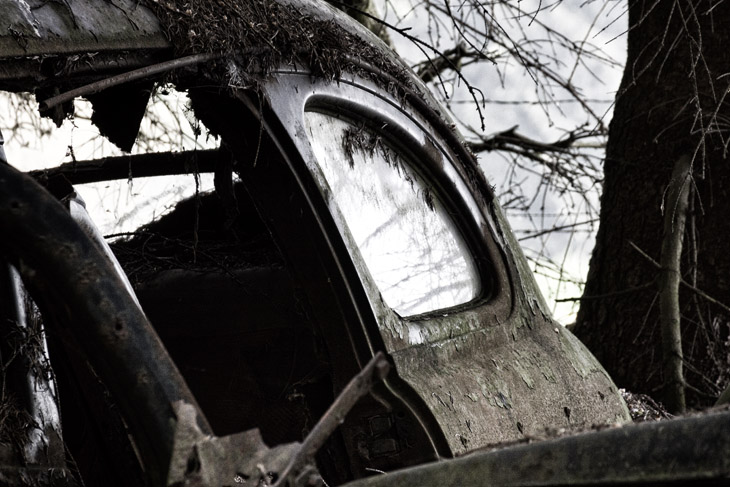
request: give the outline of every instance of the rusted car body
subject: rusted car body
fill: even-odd
[[[610,377],[570,332],[552,321],[523,256],[475,160],[424,87],[378,39],[335,9],[309,1],[199,2],[44,2],[0,0],[0,90],[35,93],[42,113],[60,123],[80,95],[91,101],[99,131],[126,151],[132,147],[152,88],[162,80],[186,91],[196,117],[222,142],[217,150],[133,155],[70,164],[26,175],[0,164],[4,318],[18,334],[43,338],[13,374],[19,400],[13,404],[31,419],[5,436],[0,476],[7,484],[73,485],[83,479],[87,485],[232,485],[243,482],[306,485],[324,480],[330,485],[467,485],[491,481],[498,485],[540,485],[610,483],[720,478],[730,472],[725,413],[660,426],[628,427],[526,445],[518,443],[543,436],[546,430],[576,430],[628,422],[628,412]],[[74,193],[73,184],[191,172],[214,172],[217,192],[201,204],[188,203],[109,250]],[[195,261],[206,244],[225,247],[226,266],[161,266],[128,286],[129,255]],[[42,328],[27,317],[25,295],[31,295],[43,315]],[[195,217],[195,231],[169,223],[187,211]],[[650,454],[627,453],[654,442],[667,443]],[[690,455],[675,445],[693,440]],[[506,441],[519,445],[491,450],[487,448]],[[17,354],[18,348],[4,346],[3,357]],[[191,257],[171,245],[193,248]]]

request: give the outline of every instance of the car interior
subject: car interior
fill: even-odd
[[[180,201],[172,211],[111,242],[111,248],[133,287],[140,304],[199,403],[216,435],[223,436],[258,427],[267,446],[303,440],[334,400],[337,390],[357,371],[351,332],[328,320],[330,327],[322,327],[322,314],[313,310],[326,307],[330,317],[341,315],[341,300],[316,278],[308,269],[321,258],[302,248],[298,261],[292,268],[292,254],[281,250],[282,239],[297,239],[296,232],[287,235],[287,227],[307,233],[306,223],[271,223],[283,211],[291,214],[291,206],[261,213],[261,205],[287,197],[286,183],[278,188],[266,187],[265,179],[256,183],[255,192],[263,188],[267,198],[251,196],[244,166],[276,166],[273,178],[287,165],[280,148],[257,128],[255,121],[241,122],[242,136],[238,142],[252,148],[249,152],[256,161],[236,162],[225,142],[217,150],[201,151],[199,168],[214,172],[215,190]],[[87,362],[68,353],[68,344],[49,336],[50,356],[67,356],[66,365],[57,370],[66,443],[84,479],[103,479],[109,471],[117,471],[120,482],[140,482],[143,474],[135,464],[134,444],[126,441],[126,427],[120,415],[105,414],[115,404]],[[363,400],[349,417],[341,433],[333,435],[317,456],[318,468],[327,482],[338,483],[354,478],[375,474],[378,470],[419,463],[436,457],[421,425],[402,403],[382,391]],[[81,161],[65,171],[41,171],[34,174],[59,196],[73,191],[70,183],[122,178],[130,174],[156,175],[180,172],[181,152],[138,155],[145,160],[108,159],[104,161]],[[208,103],[226,103],[225,98],[208,92]],[[314,304],[310,298],[314,293],[321,301]]]

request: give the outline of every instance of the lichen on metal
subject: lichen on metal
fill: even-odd
[[[393,354],[397,369],[422,397],[431,398],[426,402],[437,417],[454,452],[463,451],[463,438],[473,448],[501,441],[514,441],[531,434],[539,434],[546,426],[572,428],[576,426],[630,421],[629,415],[611,380],[598,363],[570,333],[552,321],[538,308],[537,313],[518,303],[504,323],[485,322],[483,315],[480,329],[403,349]],[[518,290],[515,300],[520,304],[525,297],[521,292],[520,283],[516,282]],[[528,289],[535,284],[528,281],[524,286],[529,293],[537,294],[536,288]],[[516,246],[507,252],[520,252]],[[469,428],[465,428],[465,420],[469,420]],[[444,397],[453,398],[453,402],[444,400]],[[476,316],[473,327],[479,322]]]

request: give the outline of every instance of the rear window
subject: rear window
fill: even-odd
[[[335,203],[343,219],[339,224],[346,241],[359,252],[385,303],[403,317],[451,307],[468,302],[477,297],[480,289],[475,264],[448,212],[428,183],[413,170],[414,165],[390,146],[382,135],[327,114],[309,111],[305,113],[305,124],[321,173],[318,182],[323,193]]]

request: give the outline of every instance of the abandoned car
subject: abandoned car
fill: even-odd
[[[254,0],[243,2],[0,0],[0,90],[35,94],[42,114],[59,123],[73,111],[73,100],[82,96],[91,102],[98,131],[127,152],[132,148],[152,90],[165,83],[187,93],[193,115],[219,140],[215,149],[180,152],[151,152],[70,163],[24,174],[0,151],[0,225],[3,381],[0,434],[0,482],[4,485],[343,485],[539,485],[716,480],[730,473],[726,413],[669,422],[672,426],[642,425],[601,430],[630,420],[625,404],[607,373],[571,333],[552,321],[527,264],[472,154],[419,80],[369,31],[330,6],[313,0]],[[73,186],[109,180],[195,173],[213,173],[216,191],[183,201],[169,214],[108,245]],[[531,444],[551,431],[575,431],[600,430]]]

